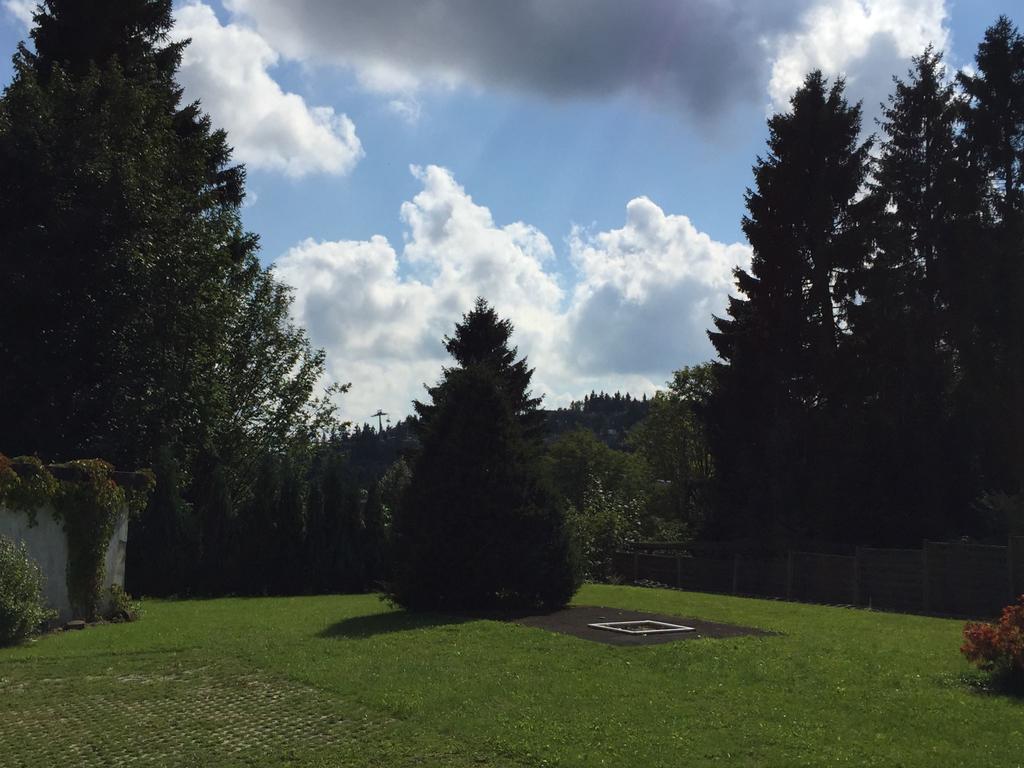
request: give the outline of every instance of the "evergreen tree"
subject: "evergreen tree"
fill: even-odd
[[[198,571],[195,575],[196,591],[206,595],[218,595],[236,593],[243,584],[240,571],[240,544],[238,532],[238,522],[229,486],[225,464],[214,453],[204,452],[198,460],[192,485],[195,498],[194,515],[199,527],[199,546]]]
[[[305,487],[303,463],[292,457],[286,457],[282,466],[282,478],[276,517],[276,539],[277,559],[273,589],[276,594],[298,594],[303,591],[304,583],[305,515]]]
[[[963,328],[958,345],[963,356],[964,378],[958,402],[967,412],[963,420],[974,426],[978,471],[983,489],[1017,494],[1024,491],[1024,389],[1024,247],[1024,37],[1005,15],[987,30],[976,56],[976,75],[961,74],[959,79],[966,101],[963,113],[963,146],[971,168],[985,181],[981,188],[978,222],[965,281],[970,300],[959,320]]]
[[[856,343],[860,392],[850,407],[863,410],[865,424],[862,457],[865,517],[859,523],[860,540],[915,544],[922,536],[944,537],[970,499],[962,462],[965,447],[950,418],[949,394],[957,382],[949,308],[960,304],[957,261],[964,245],[961,197],[972,187],[957,149],[957,101],[952,83],[945,80],[941,54],[929,48],[915,60],[906,80],[895,79],[895,90],[883,112],[881,124],[884,136],[870,189],[869,205],[874,216],[875,250],[861,289],[862,302],[851,309],[851,324]]]
[[[542,399],[532,397],[529,387],[534,369],[529,368],[525,357],[517,361],[518,348],[508,346],[514,328],[509,320],[499,318],[495,310],[482,298],[477,298],[473,309],[464,315],[461,323],[456,324],[454,336],[444,338],[446,349],[461,367],[481,365],[494,372],[513,409],[514,414],[521,424],[525,438],[539,445],[543,438],[544,414],[538,409]],[[428,421],[433,413],[433,405],[415,402],[414,407],[421,421]],[[435,388],[429,388],[428,393],[436,400]]]
[[[433,402],[424,410],[422,450],[414,466],[411,484],[393,522],[393,574],[388,592],[393,602],[411,609],[459,610],[504,607],[556,608],[566,603],[578,587],[577,568],[563,511],[551,490],[546,486],[532,432],[539,427],[530,414],[526,394],[531,372],[511,364],[516,352],[506,346],[512,325],[499,319],[480,301],[449,343],[462,366],[445,370],[441,382],[430,390]],[[512,385],[510,371],[519,374]],[[488,340],[477,347],[474,339]]]
[[[867,251],[866,232],[857,198],[865,180],[870,142],[860,143],[861,107],[846,103],[842,79],[829,86],[820,71],[810,74],[791,100],[792,110],[769,119],[768,155],[754,167],[755,188],[747,192],[743,228],[754,250],[750,271],[736,269],[736,285],[743,298],[730,297],[727,318],[715,318],[711,339],[722,361],[714,372],[720,388],[710,404],[711,438],[720,484],[719,535],[773,535],[786,538],[831,535],[839,528],[845,483],[842,471],[849,436],[841,421],[848,390],[845,328],[858,277]]]
[[[158,596],[187,595],[193,583],[189,555],[195,548],[195,525],[188,506],[183,500],[180,491],[180,475],[178,463],[170,450],[163,447],[158,450],[154,467],[156,485],[148,500],[146,512],[140,524],[132,528],[131,537],[132,545],[127,549],[126,577],[128,589],[134,593]]]
[[[365,582],[360,546],[362,537],[360,490],[343,455],[332,449],[318,459],[314,467],[307,509],[308,522],[306,563],[308,587],[315,593],[358,592],[364,590]]]
[[[261,462],[251,500],[241,511],[238,528],[241,541],[241,569],[243,577],[240,587],[245,594],[256,595],[267,595],[273,593],[278,562],[277,515],[280,506],[282,485],[281,459],[277,456],[269,454]]]

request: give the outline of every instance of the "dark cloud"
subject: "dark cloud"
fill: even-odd
[[[428,2],[385,0],[225,0],[231,11],[249,17],[274,46],[293,57],[323,59],[419,80],[452,79],[541,93],[553,98],[598,98],[629,91],[698,114],[715,113],[737,100],[761,100],[768,65],[762,40],[794,27],[811,0],[432,0]]]

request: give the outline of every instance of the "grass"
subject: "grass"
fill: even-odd
[[[610,646],[504,623],[394,612],[373,596],[148,602],[142,622],[49,636],[31,645],[0,651],[0,766],[48,766],[74,758],[75,765],[336,766],[828,766],[1016,766],[1024,764],[1024,701],[991,692],[958,655],[962,622],[873,612],[630,587],[587,586],[575,602],[697,617],[776,630],[779,636],[687,641],[635,648]]]

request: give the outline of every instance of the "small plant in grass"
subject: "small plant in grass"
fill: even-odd
[[[21,642],[37,632],[45,622],[55,617],[54,613],[46,608],[42,595],[43,577],[37,564],[30,559],[24,545],[18,545],[0,535],[0,646],[9,645]]]
[[[134,599],[120,585],[114,584],[109,588],[109,604],[104,617],[109,621],[115,623],[130,622],[138,620],[142,615],[142,609],[141,602]]]
[[[989,672],[1016,685],[1024,684],[1024,595],[1020,595],[1016,604],[1005,607],[998,623],[968,623],[964,630],[964,641],[960,652],[970,661],[983,670]]]

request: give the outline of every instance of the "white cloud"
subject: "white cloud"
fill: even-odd
[[[33,17],[38,1],[39,0],[3,0],[3,6],[6,11],[27,28],[32,25]]]
[[[496,224],[488,208],[476,203],[445,168],[411,168],[423,188],[400,208],[407,235],[400,254],[383,236],[365,241],[303,241],[277,261],[277,274],[295,288],[295,317],[309,329],[313,343],[327,348],[330,377],[355,385],[342,401],[345,418],[364,420],[379,407],[395,415],[409,413],[411,399],[423,396],[422,383],[434,383],[448,360],[441,339],[480,294],[516,325],[515,341],[536,368],[533,386],[553,404],[563,404],[593,388],[651,392],[678,366],[707,359],[713,354],[704,334],[712,311],[721,311],[731,284],[731,267],[750,258],[746,246],[717,244],[682,216],[669,216],[644,197],[629,202],[624,228],[590,235],[576,229],[569,243],[579,283],[569,297],[558,283],[554,250],[546,235],[526,223]]]
[[[349,172],[364,154],[352,120],[326,106],[310,107],[300,95],[284,91],[267,71],[279,61],[279,55],[262,36],[252,29],[236,24],[221,25],[211,7],[202,3],[194,2],[177,9],[174,33],[177,38],[191,38],[192,42],[185,50],[179,77],[188,98],[200,100],[217,125],[227,130],[237,158],[252,168],[280,171],[294,178],[314,173],[345,174]]]
[[[903,75],[908,58],[921,53],[929,43],[941,49],[949,45],[948,14],[945,0],[827,0],[808,9],[793,30],[766,40],[772,61],[768,92],[773,110],[786,108],[790,97],[810,70],[819,69],[830,75],[843,75],[854,98],[863,99],[866,111],[871,115],[891,90],[891,75]]]
[[[625,227],[588,236],[576,229],[569,242],[580,277],[568,315],[572,345],[565,351],[578,371],[597,374],[634,372],[656,377],[666,373],[666,367],[708,359],[715,355],[705,333],[712,314],[722,314],[733,283],[732,270],[736,265],[749,265],[750,248],[740,244],[725,245],[697,230],[686,215],[667,215],[648,198],[640,197],[627,203]]]

